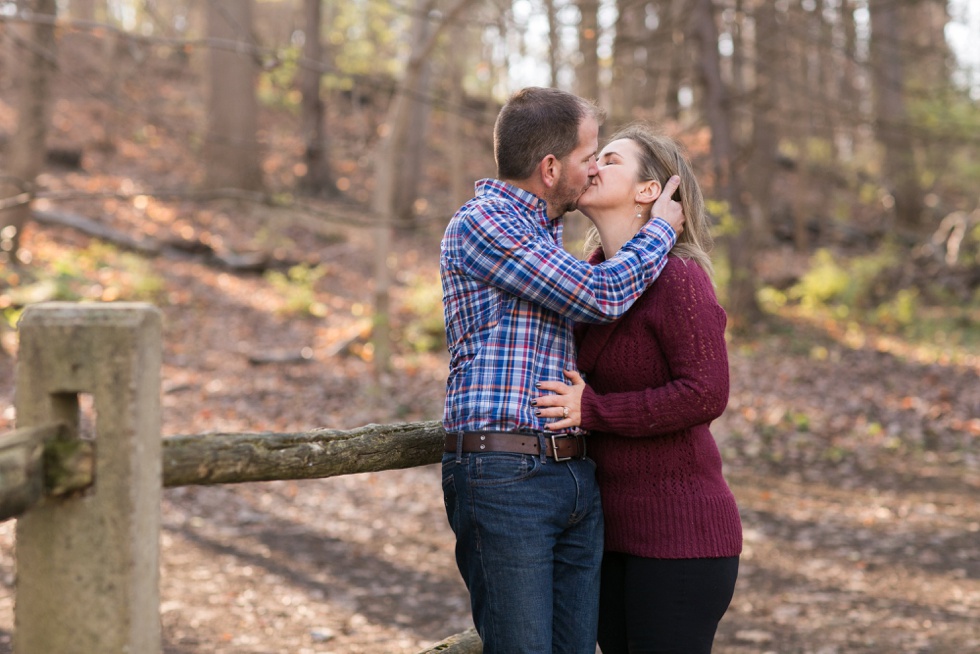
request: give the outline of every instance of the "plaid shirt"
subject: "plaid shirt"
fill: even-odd
[[[451,357],[443,422],[445,430],[542,431],[550,419],[535,417],[530,400],[541,394],[533,385],[542,380],[567,381],[561,371],[576,367],[572,322],[607,323],[622,315],[661,272],[677,236],[664,220],[652,220],[612,258],[594,267],[562,249],[563,219],[548,220],[546,202],[531,193],[497,180],[485,179],[476,183],[476,197],[462,206],[449,223],[441,245],[440,266],[448,347]]]

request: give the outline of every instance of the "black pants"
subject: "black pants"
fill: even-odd
[[[739,557],[700,559],[651,559],[607,551],[602,562],[598,640],[602,654],[710,654],[718,624],[731,602],[738,572]]]

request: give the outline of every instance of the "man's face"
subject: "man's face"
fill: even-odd
[[[578,198],[592,184],[592,179],[598,172],[596,153],[598,149],[598,123],[591,115],[580,124],[578,145],[568,157],[561,161],[561,173],[548,201],[548,213],[553,219],[577,208]]]

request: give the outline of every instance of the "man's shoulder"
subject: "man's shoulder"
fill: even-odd
[[[475,228],[479,225],[484,228],[491,224],[495,224],[506,231],[517,229],[521,230],[527,224],[533,223],[528,216],[528,208],[522,200],[507,194],[489,194],[479,194],[462,205],[457,211],[450,222],[450,226],[458,230],[467,230]]]

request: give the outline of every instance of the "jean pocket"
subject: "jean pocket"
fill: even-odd
[[[470,468],[469,483],[474,486],[496,486],[509,484],[527,480],[535,475],[540,465],[538,458],[530,455],[506,453],[488,453],[470,457]]]
[[[444,462],[442,466],[442,486],[444,501],[444,506],[449,523],[455,534],[458,526],[458,496],[455,484],[453,469],[456,464],[453,462]]]

